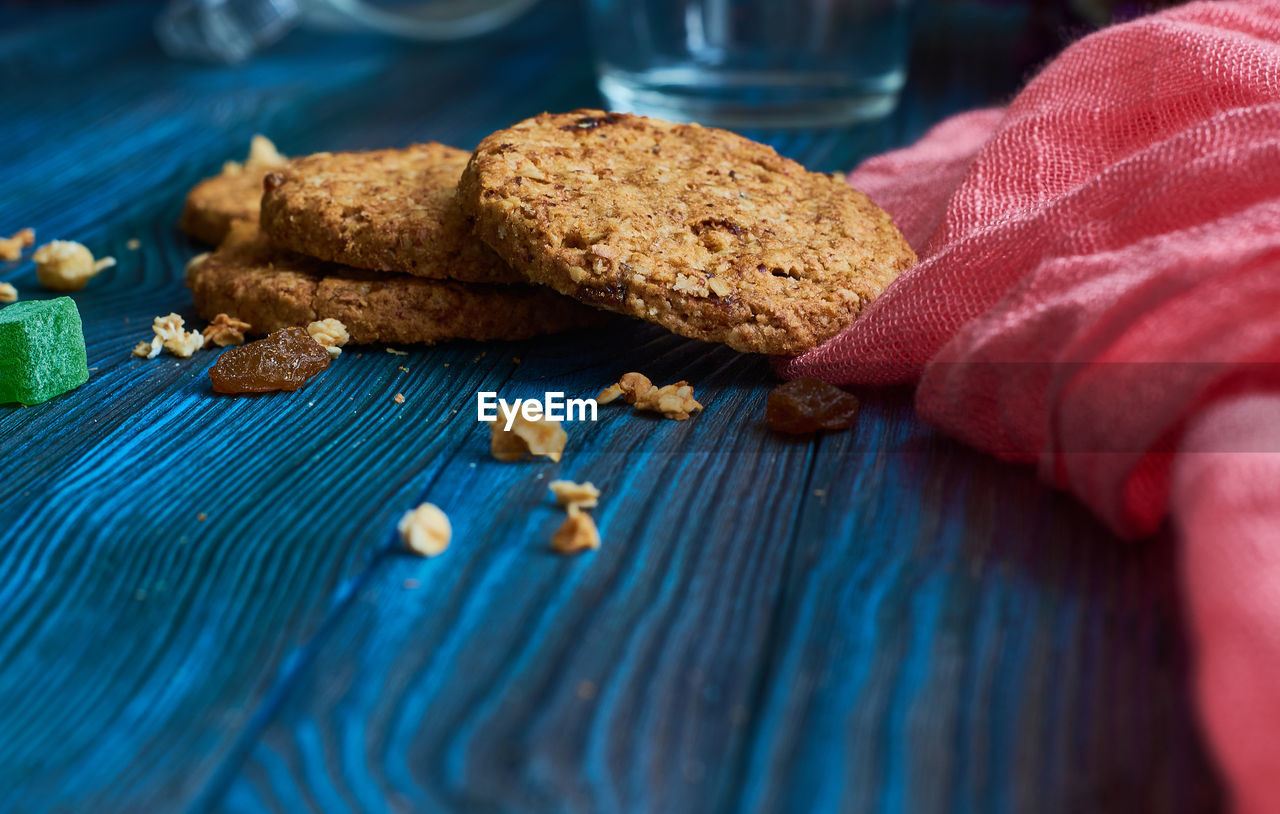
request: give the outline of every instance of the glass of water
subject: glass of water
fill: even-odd
[[[672,120],[730,127],[788,127],[837,126],[880,117],[892,111],[905,78],[909,26],[907,0],[588,0],[600,88],[610,108]]]

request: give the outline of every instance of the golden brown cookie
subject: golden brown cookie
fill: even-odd
[[[471,234],[471,228],[456,205],[456,184],[470,154],[435,142],[406,148],[361,152],[321,153],[296,159],[284,168],[267,177],[261,217],[262,228],[277,245],[311,256],[369,270],[402,272],[428,278],[450,278],[470,282],[527,282]]]
[[[181,218],[180,225],[184,232],[200,240],[215,245],[220,244],[234,220],[257,221],[263,190],[263,176],[268,172],[283,166],[288,160],[278,152],[271,141],[260,135],[255,135],[252,140],[248,157],[244,163],[228,161],[218,175],[201,181],[188,192]]]
[[[223,312],[250,323],[253,335],[330,318],[341,320],[355,343],[429,343],[450,339],[518,339],[600,322],[599,313],[548,290],[528,285],[482,285],[363,271],[317,260],[275,248],[249,224],[237,224],[223,247],[188,266],[187,277],[199,315],[208,320]]]
[[[464,171],[457,194],[463,211],[474,218],[476,234],[527,277],[592,305],[650,320],[684,336],[723,343],[742,351],[791,355],[801,353],[839,332],[916,257],[889,217],[860,192],[826,175],[810,172],[768,147],[723,130],[592,110],[541,115],[484,138]]]

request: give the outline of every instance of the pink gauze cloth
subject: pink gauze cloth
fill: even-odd
[[[865,161],[848,180],[892,214],[921,259],[840,335],[778,368],[787,377],[814,376],[841,384],[917,383],[916,406],[921,418],[981,450],[1037,465],[1044,479],[1075,494],[1123,537],[1149,536],[1169,517],[1176,528],[1196,661],[1196,692],[1204,728],[1239,812],[1280,812],[1280,290],[1280,3],[1198,2],[1102,30],[1072,45],[1030,82],[1007,108],[961,114],[938,125],[913,146]]]

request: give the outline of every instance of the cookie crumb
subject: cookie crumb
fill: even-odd
[[[207,519],[207,515],[203,512],[197,514],[196,518],[198,522],[203,522]]]
[[[647,377],[637,372],[630,372],[623,375],[618,382],[602,390],[596,398],[597,404],[608,404],[622,397],[637,409],[661,413],[664,417],[678,421],[688,419],[693,412],[701,411],[704,406],[693,397],[693,390],[686,380],[656,388]]]
[[[11,284],[7,283],[0,283],[0,302],[5,303],[9,303],[16,302],[19,298],[17,289]]]
[[[511,429],[507,430],[502,420],[491,421],[491,454],[497,460],[506,462],[520,460],[526,453],[546,457],[555,462],[559,462],[567,440],[567,435],[560,422],[543,418],[532,420],[527,419],[519,413],[512,422]]]
[[[392,348],[387,348],[385,349],[388,354],[403,356],[408,355],[407,352]]]
[[[404,404],[406,400],[402,393],[396,393],[393,400],[398,404]]]
[[[23,250],[33,245],[35,240],[35,233],[33,229],[24,228],[8,238],[0,239],[0,261],[13,261],[19,259]]]
[[[549,488],[555,496],[559,506],[576,506],[580,508],[593,508],[597,506],[600,493],[599,489],[590,482],[578,483],[568,480],[554,480],[549,484]]]
[[[207,344],[211,343],[220,347],[224,347],[243,344],[245,340],[245,332],[251,330],[251,324],[232,317],[225,313],[218,313],[213,320],[204,330],[203,335]]]
[[[165,350],[176,356],[183,358],[190,357],[194,351],[199,350],[204,347],[205,341],[204,335],[198,331],[184,331],[184,320],[178,313],[171,313],[163,317],[155,317],[153,321],[153,327],[156,337],[160,339]]]
[[[135,345],[132,351],[133,356],[149,359],[153,359],[160,354],[162,346],[162,341],[159,336],[155,336],[150,342],[140,342]]]
[[[408,368],[403,366],[399,366],[398,369],[403,372],[405,373],[409,373],[410,372]]]
[[[136,251],[140,249],[141,245],[141,241],[137,238],[130,238],[126,243],[126,248],[132,251]]]
[[[322,320],[312,322],[307,325],[307,332],[315,341],[327,349],[331,358],[336,358],[342,353],[341,348],[350,341],[350,336],[344,324],[339,320],[332,318],[327,318]]]
[[[68,292],[81,290],[93,276],[117,263],[112,256],[96,260],[90,251],[82,244],[72,241],[54,240],[37,249],[32,258],[36,264],[37,278],[41,285],[52,290]]]
[[[577,686],[576,693],[579,698],[585,700],[591,700],[597,695],[597,687],[595,683],[589,680],[581,680]]]
[[[452,533],[450,521],[445,513],[432,503],[423,503],[414,509],[404,514],[398,524],[398,530],[405,547],[417,554],[428,557],[438,556],[448,547]]]
[[[598,549],[600,545],[600,537],[598,529],[592,517],[574,505],[570,505],[565,520],[552,536],[551,547],[558,552],[568,554],[591,549]]]

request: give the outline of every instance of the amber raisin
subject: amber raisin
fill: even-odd
[[[222,354],[209,372],[214,391],[227,394],[258,393],[282,390],[297,390],[330,365],[329,351],[313,339],[304,328],[293,327],[278,331],[263,339],[229,349]]]
[[[802,378],[779,385],[768,395],[766,415],[769,426],[775,431],[792,434],[803,434],[823,430],[835,430],[844,429],[854,424],[859,408],[859,399],[835,386],[814,378]]]

